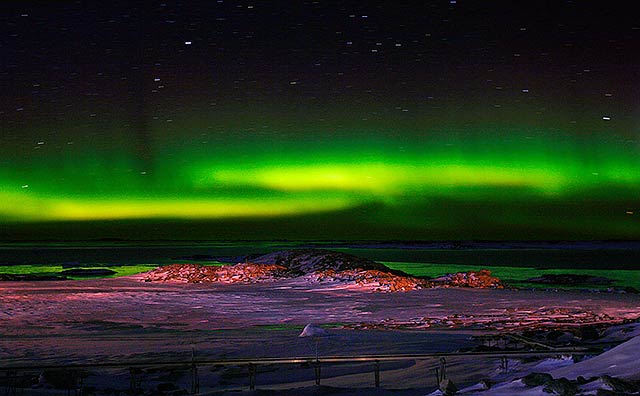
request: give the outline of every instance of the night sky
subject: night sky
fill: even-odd
[[[2,1],[0,11],[0,239],[168,238],[182,239],[640,239],[640,18],[624,3],[568,1],[531,2],[439,1],[416,6],[406,2],[369,2],[215,1],[76,1]]]

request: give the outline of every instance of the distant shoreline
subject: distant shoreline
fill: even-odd
[[[65,246],[101,247],[118,246],[141,246],[222,246],[245,245],[259,245],[263,244],[308,247],[363,248],[402,249],[459,249],[463,250],[486,249],[583,249],[587,250],[598,249],[623,249],[640,250],[640,240],[434,240],[428,241],[392,240],[283,240],[258,239],[254,240],[233,239],[227,240],[202,240],[154,239],[144,240],[109,238],[80,240],[48,239],[0,240],[0,248],[23,247],[27,248],[38,246],[46,247]]]

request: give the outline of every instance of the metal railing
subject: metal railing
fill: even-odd
[[[254,390],[256,386],[257,368],[261,365],[281,365],[302,364],[314,369],[315,385],[321,385],[322,366],[347,363],[372,363],[373,379],[373,385],[377,388],[381,387],[380,378],[380,363],[385,362],[410,361],[437,360],[438,364],[431,368],[435,373],[438,385],[446,376],[447,358],[472,358],[501,359],[500,368],[507,369],[507,358],[522,358],[571,355],[593,355],[602,351],[596,349],[576,348],[555,348],[551,350],[517,351],[457,352],[446,352],[422,354],[397,354],[375,355],[307,357],[273,358],[268,357],[258,358],[224,359],[196,359],[177,361],[138,361],[27,365],[15,365],[0,367],[0,371],[5,374],[0,379],[4,378],[5,395],[11,396],[20,394],[19,379],[24,377],[24,373],[41,372],[48,370],[60,370],[70,374],[87,369],[128,369],[130,378],[129,392],[136,395],[139,390],[141,369],[160,368],[180,368],[191,371],[191,395],[200,395],[200,380],[198,372],[198,367],[210,367],[243,366],[247,368],[247,385],[249,390]],[[81,379],[79,383],[67,390],[67,395],[83,396]]]

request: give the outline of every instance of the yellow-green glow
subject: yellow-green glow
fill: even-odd
[[[248,199],[219,200],[213,199],[158,199],[154,198],[142,199],[60,199],[36,197],[25,194],[14,194],[0,193],[0,199],[8,204],[4,211],[5,216],[18,220],[104,220],[158,218],[175,218],[192,219],[215,218],[268,217],[338,210],[349,206],[353,203],[346,199],[325,197],[321,200],[301,197],[256,200]]]
[[[200,182],[201,186],[208,184],[220,184],[229,186],[240,185],[246,185],[286,191],[302,191],[327,190],[385,192],[394,190],[401,178],[406,178],[406,174],[395,173],[391,166],[381,164],[359,165],[291,165],[276,167],[268,167],[256,169],[230,169],[218,171],[212,170],[209,177],[203,177]]]
[[[445,188],[489,186],[527,187],[546,192],[554,192],[571,182],[565,176],[548,170],[532,169],[521,169],[487,166],[451,165],[403,165],[372,163],[373,164],[291,165],[261,168],[233,169],[218,171],[212,170],[210,177],[200,178],[201,184],[208,183],[215,185],[245,185],[287,191],[337,190],[386,194],[401,193],[408,189],[426,191]]]

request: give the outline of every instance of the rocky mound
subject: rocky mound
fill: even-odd
[[[232,266],[206,266],[195,264],[176,264],[160,267],[145,274],[144,282],[163,281],[173,281],[189,283],[251,283],[268,281],[286,277],[286,268],[276,265],[253,264],[247,263],[242,263]]]
[[[240,263],[235,265],[219,266],[205,266],[197,264],[176,264],[160,267],[145,274],[144,282],[169,281],[191,283],[251,283],[273,281],[279,279],[299,277],[309,282],[326,283],[331,282],[358,285],[378,291],[389,291],[389,292],[414,290],[430,286],[426,280],[408,276],[396,275],[392,273],[378,270],[352,269],[337,271],[333,269],[321,270],[296,276],[284,266],[273,264]]]
[[[498,278],[491,276],[491,272],[488,270],[482,270],[478,271],[463,272],[452,274],[448,274],[444,276],[432,279],[428,282],[434,286],[453,287],[491,288],[503,288],[504,286]]]
[[[430,286],[425,279],[411,276],[401,271],[393,270],[384,265],[367,259],[344,253],[318,249],[302,249],[298,250],[289,250],[276,252],[253,258],[251,262],[284,266],[289,276],[306,276],[315,282],[334,282],[349,283],[371,288],[377,291],[408,291]]]
[[[221,267],[192,264],[177,264],[161,267],[146,274],[144,280],[148,282],[157,281],[172,281],[192,283],[249,283],[269,281],[279,279],[300,277],[305,281],[323,283],[331,282],[356,285],[377,291],[397,292],[432,287],[503,287],[498,279],[490,276],[490,272],[485,270],[474,272],[452,274],[432,280],[411,276],[401,271],[393,270],[382,264],[348,254],[316,249],[280,251],[253,258],[251,263],[243,263]]]
[[[405,275],[398,275],[388,272],[377,270],[360,270],[362,269],[337,271],[330,269],[316,272],[312,275],[315,281],[320,282],[337,282],[350,283],[365,287],[373,288],[376,291],[394,292],[415,290],[421,288],[430,287],[427,280]]]
[[[285,267],[292,276],[299,276],[323,271],[332,270],[338,272],[348,270],[375,270],[395,274],[401,276],[409,276],[401,271],[395,271],[382,264],[363,258],[344,253],[318,249],[301,249],[299,250],[288,250],[276,252],[264,255],[251,259],[251,262],[259,264],[270,264],[279,265]]]

